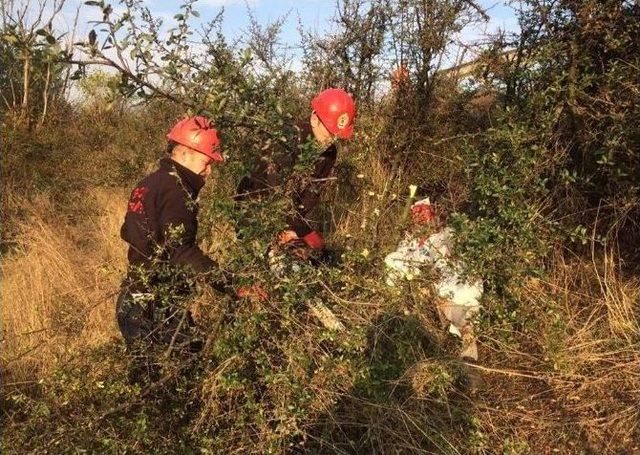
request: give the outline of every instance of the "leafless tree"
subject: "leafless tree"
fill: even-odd
[[[352,93],[358,101],[368,103],[373,101],[377,82],[381,73],[382,60],[389,19],[389,0],[338,0],[336,4],[336,14],[333,20],[334,32],[324,35],[302,31],[304,53],[303,58],[309,81],[315,90],[333,85],[343,87]]]
[[[426,113],[430,107],[438,74],[445,64],[457,63],[464,54],[466,44],[460,42],[459,35],[467,26],[479,21],[488,19],[487,13],[473,1],[465,0],[390,0],[389,43],[393,64],[407,71],[412,82],[414,99],[417,105],[422,107],[419,111]]]
[[[360,102],[369,103],[375,99],[377,89],[388,86],[386,82],[390,72],[399,69],[411,79],[413,88],[412,99],[428,111],[436,79],[436,75],[445,63],[455,62],[460,59],[460,50],[465,48],[459,37],[461,31],[472,23],[489,18],[477,4],[470,0],[337,0],[336,14],[333,20],[334,31],[325,35],[303,32],[304,61],[309,81],[315,89],[333,85],[343,86],[352,92]]]
[[[64,84],[58,84],[62,80],[60,62],[70,55],[72,42],[63,40],[67,33],[54,35],[54,24],[61,15],[66,0],[27,0],[21,1],[7,0],[0,3],[0,12],[2,29],[0,36],[0,83],[2,90],[2,99],[5,108],[18,111],[21,117],[29,126],[36,111],[41,123],[45,119],[52,99],[59,95]],[[77,24],[77,16],[74,24]]]

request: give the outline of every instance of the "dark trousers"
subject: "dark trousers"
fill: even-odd
[[[152,343],[158,345],[173,345],[177,347],[187,344],[191,341],[192,333],[195,326],[193,319],[189,311],[178,303],[169,307],[163,307],[159,305],[153,293],[145,292],[134,292],[131,287],[124,283],[116,303],[116,315],[119,328],[128,346],[138,343]]]
[[[127,346],[127,350],[132,359],[131,381],[138,382],[147,378],[154,381],[160,378],[159,356],[169,353],[172,357],[179,356],[189,356],[201,351],[203,345],[202,341],[194,337],[193,331],[195,325],[190,313],[179,305],[174,308],[159,308],[153,294],[148,292],[132,292],[134,288],[124,282],[116,304],[116,314],[118,325]]]

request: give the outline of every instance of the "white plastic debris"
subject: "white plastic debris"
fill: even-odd
[[[460,276],[461,264],[451,260],[451,256],[453,237],[453,231],[449,228],[445,228],[429,236],[421,238],[407,234],[395,251],[386,256],[385,261],[387,269],[386,283],[390,286],[395,286],[402,280],[412,280],[420,275],[422,266],[430,265],[438,272],[439,278],[434,283],[434,287],[438,295],[442,300],[438,305],[438,310],[441,316],[450,323],[449,332],[463,339],[463,349],[462,356],[477,359],[477,347],[473,336],[472,319],[480,309],[480,300],[483,290],[481,281],[465,281]],[[418,202],[413,206],[430,204],[427,199]]]
[[[332,330],[338,331],[342,331],[346,328],[342,323],[328,307],[321,302],[316,301],[309,304],[310,313],[318,319],[322,323],[325,328]]]
[[[385,259],[385,263],[388,269],[387,278],[386,282],[390,286],[395,286],[397,281],[404,279],[411,280],[420,275],[421,267],[428,263],[439,270],[447,268],[447,259],[450,255],[451,230],[447,228],[426,238],[417,238],[407,235],[400,243],[396,251],[387,255]]]

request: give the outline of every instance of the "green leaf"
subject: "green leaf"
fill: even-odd
[[[46,37],[46,41],[50,44],[55,44],[56,42],[56,41],[55,37],[51,35],[47,35]]]

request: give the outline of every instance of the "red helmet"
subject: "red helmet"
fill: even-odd
[[[329,132],[341,138],[347,139],[351,138],[353,131],[353,124],[356,113],[356,108],[352,97],[342,89],[331,88],[323,91],[314,98],[311,103],[312,108]]]
[[[167,136],[167,139],[195,150],[211,158],[216,161],[224,161],[223,157],[219,152],[220,141],[216,130],[211,122],[203,116],[196,116],[183,119],[176,123]]]

